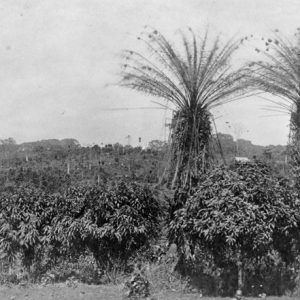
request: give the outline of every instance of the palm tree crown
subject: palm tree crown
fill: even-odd
[[[252,81],[253,86],[263,91],[271,94],[277,97],[280,100],[269,100],[274,104],[273,109],[279,111],[288,112],[290,115],[290,129],[289,152],[293,168],[294,167],[300,168],[300,41],[299,37],[300,29],[298,29],[298,33],[296,35],[296,43],[276,33],[273,38],[269,38],[265,40],[266,50],[263,52],[266,60],[252,63],[253,72]]]
[[[252,63],[254,76],[252,76],[254,86],[261,90],[270,93],[280,98],[284,101],[273,101],[278,107],[291,113],[291,125],[300,128],[300,121],[296,117],[295,119],[298,109],[300,114],[300,53],[299,40],[297,45],[285,38],[281,37],[277,34],[274,38],[267,39],[264,54],[267,59],[263,61]]]
[[[174,171],[169,173],[172,178],[173,186],[177,183],[184,185],[191,184],[193,178],[207,167],[209,152],[208,148],[211,132],[211,109],[240,97],[247,85],[245,81],[247,70],[243,68],[233,71],[229,64],[229,60],[234,52],[239,46],[239,42],[231,40],[221,47],[218,37],[210,43],[207,32],[202,37],[198,37],[190,28],[187,34],[181,32],[182,42],[182,49],[176,48],[159,31],[151,29],[144,33],[138,38],[148,47],[145,54],[129,50],[124,52],[125,63],[122,74],[122,85],[166,100],[173,104],[175,109],[172,125],[170,147],[170,169]]]

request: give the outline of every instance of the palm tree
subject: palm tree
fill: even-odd
[[[233,71],[228,61],[241,42],[231,40],[221,47],[219,36],[212,41],[208,40],[208,31],[202,37],[197,36],[191,29],[186,33],[181,32],[182,41],[181,48],[175,48],[169,40],[158,31],[148,27],[147,32],[142,33],[138,40],[142,41],[146,48],[145,55],[139,52],[128,50],[123,53],[126,61],[123,66],[121,85],[164,99],[175,106],[171,130],[169,170],[168,175],[172,182],[172,187],[179,186],[190,186],[194,178],[207,169],[211,153],[209,149],[209,143],[212,132],[212,109],[227,102],[235,100],[241,96],[247,85],[246,79],[247,69],[242,68]]]
[[[288,112],[290,115],[290,127],[289,152],[292,168],[300,170],[300,40],[299,38],[300,28],[298,28],[298,33],[295,34],[296,38],[296,43],[276,33],[273,38],[269,38],[265,40],[265,44],[266,48],[263,52],[266,60],[252,63],[253,72],[252,81],[253,86],[278,98],[275,100],[269,100],[274,104],[270,109],[281,112]]]

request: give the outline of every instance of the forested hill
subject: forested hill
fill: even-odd
[[[238,139],[236,142],[231,135],[219,133],[218,136],[221,146],[221,148],[226,158],[230,158],[238,156],[243,157],[247,157],[252,160],[255,157],[259,159],[272,159],[280,161],[284,161],[286,153],[286,146],[280,145],[267,145],[269,146],[254,145],[251,141],[243,139]],[[218,144],[215,135],[214,137],[214,144],[215,152],[220,152]]]

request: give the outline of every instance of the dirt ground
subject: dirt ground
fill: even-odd
[[[122,286],[104,285],[99,286],[79,284],[75,286],[66,286],[66,284],[52,284],[54,285],[41,286],[37,285],[22,287],[18,286],[10,287],[0,286],[0,300],[51,300],[55,299],[64,300],[112,300],[125,299]],[[210,298],[204,297],[200,298],[198,294],[184,294],[173,292],[162,292],[154,294],[153,298],[149,297],[149,299],[164,300],[194,300],[198,299],[207,300],[226,300],[231,298]],[[299,297],[267,297],[267,300],[299,300]],[[256,298],[245,298],[248,300]]]

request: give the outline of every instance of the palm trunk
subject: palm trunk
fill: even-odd
[[[300,181],[299,177],[300,177],[299,171],[300,161],[300,98],[299,100],[299,104],[297,105],[296,106],[295,111],[291,113],[290,126],[290,137],[289,144],[290,168],[291,166],[292,175],[296,189],[300,190]]]
[[[180,158],[176,158],[178,159],[177,162],[175,171],[171,186],[172,189],[175,187],[177,180],[179,172],[180,162]]]
[[[169,162],[162,175],[159,183],[163,182],[165,176],[172,189],[178,187],[191,187],[194,183],[193,177],[197,178],[199,174],[205,172],[208,164],[208,159],[209,153],[207,153],[208,145],[211,134],[211,128],[210,115],[205,110],[195,109],[194,113],[190,110],[186,111],[179,111],[173,116],[169,158],[168,159]]]

